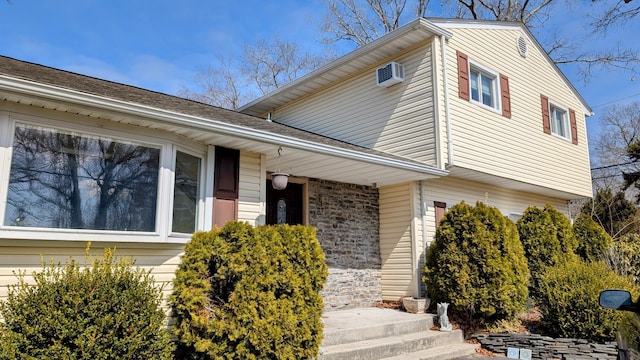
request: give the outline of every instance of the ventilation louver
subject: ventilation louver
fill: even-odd
[[[528,45],[526,39],[522,36],[518,36],[517,41],[517,46],[519,53],[522,57],[526,57],[528,52]]]
[[[396,84],[404,81],[404,65],[394,62],[390,62],[384,66],[377,69],[376,74],[377,81],[377,85],[383,87],[389,87]]]

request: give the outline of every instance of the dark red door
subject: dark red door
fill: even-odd
[[[267,198],[266,223],[270,225],[275,224],[289,224],[294,225],[299,224],[303,224],[303,185],[289,182],[285,190],[276,190],[272,188],[271,180],[267,180]]]

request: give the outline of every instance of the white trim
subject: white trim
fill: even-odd
[[[260,130],[214,120],[170,111],[133,103],[126,102],[48,85],[0,75],[0,90],[13,92],[17,91],[29,95],[43,97],[59,101],[68,101],[81,105],[118,111],[123,113],[141,116],[163,122],[205,130],[235,137],[303,150],[372,164],[385,166],[437,176],[444,176],[449,175],[447,171],[409,161],[390,158],[332,146]]]
[[[243,112],[247,109],[275,96],[308,81],[313,78],[321,76],[335,68],[352,61],[364,55],[373,51],[377,48],[392,42],[408,33],[418,30],[426,31],[436,35],[443,36],[449,38],[453,37],[452,33],[441,28],[425,18],[418,18],[382,36],[377,39],[358,48],[297,79],[296,79],[273,91],[238,108],[238,112]]]
[[[207,231],[213,228],[213,211],[214,189],[215,163],[215,146],[208,146],[207,150],[206,165],[206,171],[204,181],[204,186],[205,190],[204,201],[205,210],[203,215],[204,217],[203,227],[201,230]]]
[[[550,124],[549,123],[551,134],[554,136],[559,138],[570,142],[572,141],[571,126],[569,116],[569,110],[565,107],[553,101],[549,100],[548,102],[549,108],[548,108]],[[560,110],[563,114],[563,125],[566,132],[568,136],[563,136],[559,134],[553,130],[553,123],[555,120],[552,109],[554,108]]]
[[[171,163],[171,191],[169,213],[170,216],[168,224],[170,224],[168,231],[169,236],[177,236],[186,235],[191,236],[191,233],[185,234],[187,233],[175,232],[173,230],[173,212],[175,196],[175,171],[176,169],[177,151],[194,157],[200,159],[200,167],[198,175],[198,191],[197,189],[198,198],[196,205],[196,227],[194,231],[202,230],[202,226],[204,219],[203,214],[205,199],[204,185],[206,161],[206,154],[202,152],[198,152],[187,149],[177,145],[172,145],[173,149],[173,160]]]
[[[197,230],[202,229],[206,215],[204,209],[206,188],[201,184],[208,170],[204,148],[183,141],[179,142],[169,141],[158,136],[146,135],[130,131],[134,126],[124,131],[103,127],[101,123],[82,124],[73,120],[67,121],[18,113],[2,112],[0,116],[0,167],[0,232],[0,238],[13,239],[88,241],[113,242],[176,243],[186,243],[192,234],[173,233],[171,228],[172,224],[173,194],[176,152],[180,151],[192,155],[201,159],[199,199],[198,203]],[[83,229],[68,229],[12,226],[4,224],[7,203],[14,133],[17,124],[91,138],[107,138],[118,142],[129,143],[159,150],[159,167],[158,171],[154,231],[148,232]]]
[[[469,78],[469,94],[470,102],[502,115],[501,93],[500,84],[500,74],[470,59],[468,61],[469,66],[468,70]],[[478,73],[480,77],[485,76],[492,79],[492,89],[494,101],[494,106],[485,105],[481,100],[482,96],[482,84],[480,79],[478,79],[478,94],[479,100],[473,99],[471,85],[472,87],[472,71]]]

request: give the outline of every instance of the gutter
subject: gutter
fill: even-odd
[[[362,152],[295,138],[265,131],[200,117],[193,116],[129,102],[107,98],[100,96],[12,77],[0,74],[0,89],[8,92],[31,96],[109,110],[157,120],[172,124],[191,127],[249,140],[294,148],[332,156],[421,173],[429,175],[440,176],[448,176],[448,171],[409,161],[394,159],[372,154],[366,154]]]

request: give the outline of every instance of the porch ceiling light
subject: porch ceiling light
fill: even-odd
[[[278,157],[276,169],[276,172],[272,173],[272,187],[276,190],[283,190],[286,188],[288,181],[289,174],[280,172],[279,167],[282,149],[282,147],[278,147]]]

